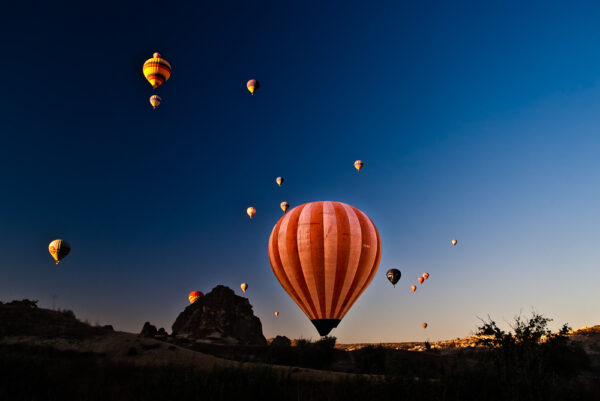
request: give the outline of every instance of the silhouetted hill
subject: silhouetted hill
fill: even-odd
[[[4,304],[0,303],[0,337],[9,336],[34,336],[43,337],[82,338],[102,334],[109,329],[94,327],[79,321],[70,310],[59,311],[37,308],[37,301],[23,300],[20,301],[14,301]]]

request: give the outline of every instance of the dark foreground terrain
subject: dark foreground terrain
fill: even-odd
[[[0,305],[0,400],[149,400],[461,400],[600,400],[600,330],[598,326],[572,332],[566,327],[559,333],[552,334],[547,329],[548,320],[538,315],[516,321],[511,332],[503,332],[492,321],[484,322],[478,330],[479,335],[457,345],[442,347],[440,343],[417,345],[422,351],[410,351],[399,345],[378,346],[370,345],[335,347],[335,338],[326,338],[319,342],[295,341],[293,347],[286,338],[279,337],[266,346],[229,346],[209,344],[171,337],[156,339],[112,331],[111,327],[93,327],[77,320],[72,313],[40,309],[28,301]]]

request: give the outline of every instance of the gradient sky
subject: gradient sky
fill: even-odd
[[[146,320],[169,329],[193,289],[207,291],[221,283],[238,292],[241,281],[249,282],[248,296],[262,322],[265,336],[318,337],[316,330],[275,279],[268,262],[267,239],[280,214],[279,203],[285,199],[293,205],[316,200],[338,200],[360,208],[374,221],[382,238],[382,261],[374,281],[333,333],[342,342],[432,340],[468,335],[488,313],[503,325],[521,310],[528,315],[532,308],[554,319],[553,329],[566,321],[574,327],[598,323],[600,299],[600,5],[596,2],[453,2],[378,2],[377,7],[363,2],[193,2],[174,4],[130,1],[112,4],[54,3],[3,6],[0,16],[3,85],[0,100],[0,300],[31,298],[43,305],[72,309],[80,318],[137,333]],[[147,101],[154,92],[142,75],[142,63],[157,50],[173,65],[173,77],[156,91],[164,100],[155,112]],[[47,243],[56,238],[68,239],[74,250],[58,268],[47,252]],[[395,289],[387,282],[385,270],[398,267],[404,275]],[[425,270],[432,276],[413,296],[408,289]],[[252,98],[244,86],[249,78],[260,79],[261,90]],[[251,222],[244,212],[250,204],[259,210]],[[352,165],[361,158],[366,166],[359,175]],[[285,185],[279,189],[273,179],[284,175]]]

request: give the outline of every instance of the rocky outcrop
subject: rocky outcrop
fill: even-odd
[[[248,299],[235,295],[234,291],[225,286],[219,285],[206,295],[187,307],[177,318],[172,327],[174,336],[185,337],[189,339],[202,340],[219,343],[229,344],[266,345],[266,340],[262,332],[262,325],[259,318],[255,316]]]
[[[143,327],[139,335],[141,337],[155,337],[157,334],[157,328],[149,322],[145,322]]]

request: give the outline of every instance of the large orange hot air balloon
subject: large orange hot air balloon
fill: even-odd
[[[340,321],[372,281],[380,262],[381,248],[379,234],[373,222],[362,211],[341,202],[321,201],[304,204],[296,207],[281,217],[273,229],[269,241],[269,258],[273,272],[284,289],[303,311],[313,323],[321,336],[327,335]]]
[[[256,213],[256,209],[253,207],[248,207],[247,209],[247,213],[250,218],[252,219],[253,217]]]
[[[168,80],[171,74],[171,65],[164,59],[163,59],[159,53],[154,53],[152,58],[146,60],[143,66],[143,73],[147,80],[152,85],[154,89],[161,85]]]
[[[190,303],[194,303],[195,302],[200,298],[204,296],[204,295],[202,292],[198,291],[192,291],[189,295],[189,299]]]

